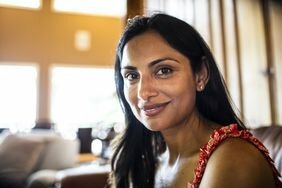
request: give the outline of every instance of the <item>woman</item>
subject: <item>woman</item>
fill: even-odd
[[[176,18],[163,14],[157,14],[150,17],[138,16],[129,21],[118,47],[115,68],[115,75],[117,91],[121,104],[125,114],[126,128],[124,132],[116,141],[115,151],[112,160],[112,185],[119,188],[134,187],[143,188],[162,187],[206,187],[210,188],[243,187],[278,187],[279,183],[278,178],[279,174],[275,168],[267,152],[260,142],[245,130],[245,126],[236,115],[231,105],[225,85],[211,52],[202,38],[190,25]]]

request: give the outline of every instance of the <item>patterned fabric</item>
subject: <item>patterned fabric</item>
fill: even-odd
[[[188,184],[187,188],[198,188],[201,182],[207,163],[209,159],[212,154],[223,141],[228,138],[240,138],[246,140],[251,143],[261,151],[264,155],[272,167],[274,175],[277,177],[276,180],[276,184],[278,188],[281,187],[281,183],[278,178],[280,175],[276,168],[275,168],[273,160],[270,158],[268,150],[265,148],[263,144],[248,131],[246,130],[239,130],[237,125],[235,124],[230,124],[232,125],[222,127],[218,129],[215,129],[211,136],[210,135],[210,139],[207,144],[200,148],[200,152],[199,157],[198,164],[195,170],[194,171],[194,178],[192,182]]]

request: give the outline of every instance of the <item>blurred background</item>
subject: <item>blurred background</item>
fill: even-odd
[[[163,12],[173,15],[186,21],[195,27],[203,36],[213,52],[225,79],[234,103],[246,124],[250,129],[266,125],[282,125],[282,119],[282,27],[281,23],[282,15],[282,0],[111,0],[0,0],[0,128],[7,128],[14,132],[25,132],[35,128],[42,128],[53,129],[66,137],[76,137],[79,133],[87,135],[92,139],[97,138],[105,139],[112,132],[119,132],[124,128],[123,116],[118,103],[115,92],[113,72],[113,66],[115,58],[115,49],[128,18],[138,15],[148,15],[158,12]]]

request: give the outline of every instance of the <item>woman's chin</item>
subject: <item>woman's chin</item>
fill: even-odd
[[[145,123],[146,124],[143,123],[146,128],[151,131],[156,132],[160,131],[164,128],[163,127],[154,125],[149,125]]]

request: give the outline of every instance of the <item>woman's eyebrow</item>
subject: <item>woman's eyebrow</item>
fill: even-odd
[[[151,67],[157,64],[167,60],[173,61],[177,63],[179,63],[179,61],[173,58],[169,57],[165,57],[163,58],[157,59],[149,63],[149,67]]]
[[[125,69],[132,70],[137,70],[137,68],[133,66],[127,65],[122,67],[121,66],[121,70]]]
[[[167,60],[173,61],[177,63],[181,63],[179,61],[173,58],[168,57],[164,57],[164,58],[157,59],[149,63],[149,67],[152,67],[157,64]],[[137,70],[137,68],[133,66],[129,65],[125,65],[127,66],[121,67],[121,69],[136,70]]]

